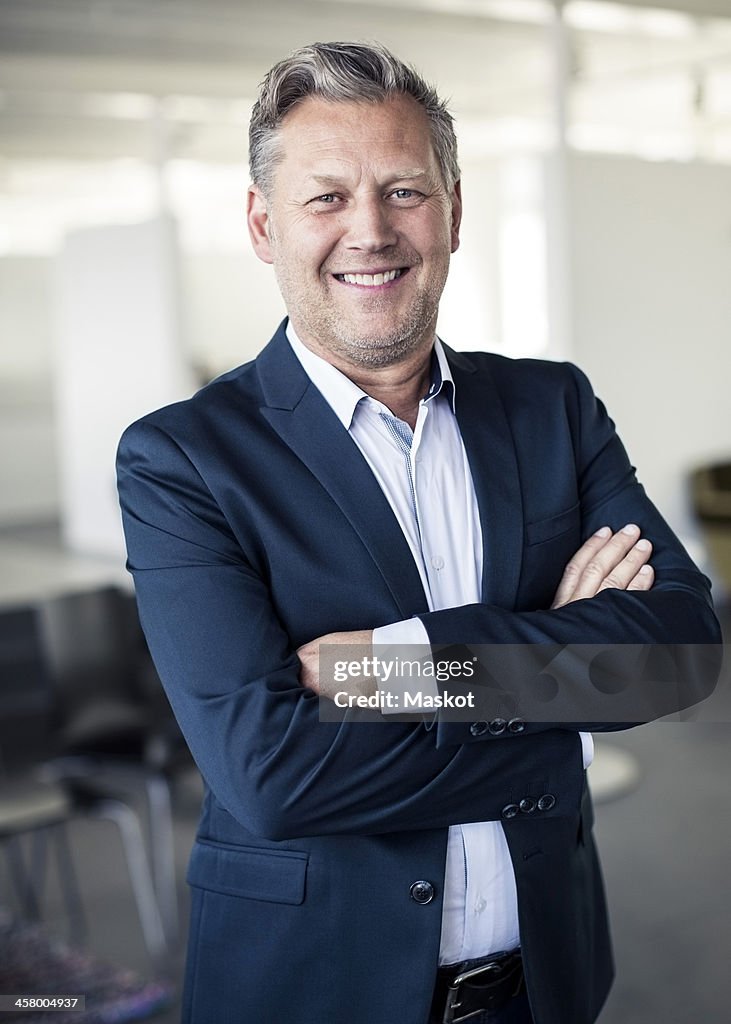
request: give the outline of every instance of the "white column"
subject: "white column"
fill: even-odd
[[[573,351],[571,271],[570,262],[570,231],[569,156],[567,142],[568,112],[568,95],[570,83],[570,48],[567,28],[563,13],[564,0],[554,0],[554,16],[550,24],[548,41],[551,49],[552,123],[553,142],[546,161],[546,212],[548,275],[549,357],[560,359],[571,359]]]
[[[143,224],[85,229],[69,235],[58,259],[55,384],[62,531],[66,544],[78,552],[122,557],[123,545],[115,487],[114,460],[117,443],[124,427],[144,413],[185,396],[192,387],[180,338],[179,290],[175,223],[164,214]]]

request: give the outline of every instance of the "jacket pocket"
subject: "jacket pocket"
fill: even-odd
[[[549,518],[526,524],[526,541],[529,546],[543,543],[556,537],[567,531],[579,523],[579,502],[574,506]]]
[[[304,900],[308,853],[288,850],[278,851],[259,849],[215,842],[210,840],[197,840],[193,847],[187,875],[188,884],[194,887],[236,897],[286,904],[300,905]]]

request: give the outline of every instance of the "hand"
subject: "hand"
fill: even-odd
[[[362,651],[360,655],[372,653],[373,630],[363,630],[359,631],[337,632],[324,635],[301,646],[296,652],[301,664],[300,681],[303,686],[312,690],[318,695],[332,699],[334,695],[321,685],[319,674],[319,648],[321,643],[358,645],[369,648],[366,652]],[[374,679],[370,677],[366,679],[354,679],[345,683],[334,684],[338,691],[370,695],[376,688]]]
[[[555,609],[580,599],[593,597],[602,590],[611,588],[629,591],[648,591],[654,583],[654,570],[647,563],[652,551],[652,545],[647,539],[640,539],[640,528],[633,524],[629,524],[613,535],[609,527],[603,527],[585,542],[568,563],[550,608]]]

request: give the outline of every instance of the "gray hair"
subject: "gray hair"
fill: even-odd
[[[423,107],[429,119],[434,148],[445,185],[450,193],[459,176],[457,145],[452,116],[434,88],[412,67],[401,61],[382,45],[348,42],[318,42],[299,49],[272,67],[261,84],[258,97],[253,107],[249,129],[249,162],[252,181],[267,195],[272,187],[273,172],[278,158],[278,131],[285,116],[297,103],[310,95],[331,101],[382,102],[395,95],[410,95]]]

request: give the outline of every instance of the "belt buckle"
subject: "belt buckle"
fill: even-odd
[[[442,1024],[459,1024],[481,1015],[484,1011],[480,1009],[458,1016],[454,1014],[462,1004],[459,998],[461,985],[483,974],[502,970],[502,965],[498,962],[491,962],[484,965],[457,975],[448,987],[448,994]]]

